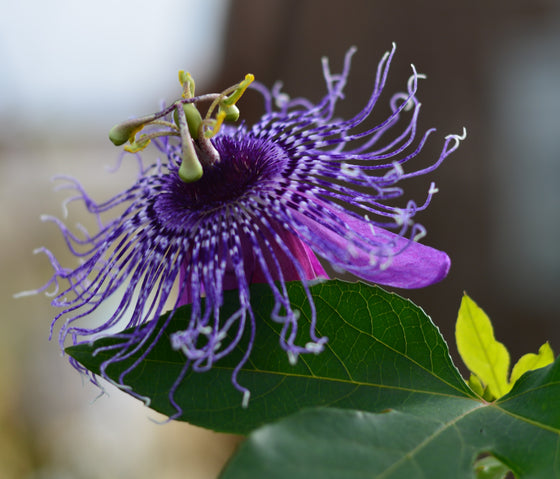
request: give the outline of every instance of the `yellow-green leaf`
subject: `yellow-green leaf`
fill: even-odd
[[[473,391],[481,397],[483,396],[485,388],[481,381],[476,375],[471,373],[471,374],[467,382],[469,386],[472,390]]]
[[[510,383],[510,390],[515,383],[525,372],[541,368],[551,364],[554,360],[554,354],[548,342],[545,342],[539,349],[538,354],[529,353],[522,356],[514,366],[511,374]]]
[[[492,325],[489,318],[468,295],[464,294],[459,311],[456,327],[456,339],[458,350],[465,364],[471,372],[475,374],[488,389],[489,393],[495,398],[499,398],[508,392],[509,388],[508,377],[510,358],[506,347],[495,339]]]

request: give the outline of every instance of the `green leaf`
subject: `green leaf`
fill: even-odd
[[[397,408],[381,414],[326,408],[305,410],[254,431],[240,447],[221,475],[220,479],[273,479],[277,478],[306,479],[317,477],[324,479],[358,479],[369,478],[398,479],[420,478],[441,479],[470,479],[474,477],[474,461],[481,453],[491,454],[513,471],[518,479],[560,479],[560,361],[558,358],[553,365],[527,373],[517,382],[509,394],[492,403],[435,395],[427,398],[421,411],[416,405],[402,404]],[[478,477],[503,477],[505,468],[489,476],[480,475],[480,464],[476,463]]]
[[[290,365],[286,353],[278,346],[281,326],[269,318],[275,301],[268,285],[251,285],[251,296],[257,324],[256,338],[250,358],[238,376],[238,381],[252,392],[249,407],[245,409],[241,406],[241,394],[231,384],[232,371],[240,361],[246,343],[215,364],[211,370],[203,373],[188,372],[173,395],[182,410],[178,419],[211,429],[244,434],[263,424],[288,415],[307,407],[322,406],[357,409],[374,412],[403,405],[421,412],[431,401],[454,398],[453,406],[442,411],[442,415],[450,415],[472,404],[475,396],[469,389],[450,359],[447,346],[437,329],[422,310],[409,301],[374,286],[334,280],[315,285],[311,289],[317,311],[317,335],[329,337],[325,350],[319,355],[302,355],[295,366]],[[177,412],[170,402],[168,393],[184,367],[184,356],[170,347],[169,336],[174,331],[185,329],[190,313],[190,307],[184,307],[176,314],[159,341],[144,360],[123,379],[133,392],[150,400],[150,407],[168,416]],[[108,350],[96,352],[100,347],[118,343],[123,339],[112,337],[68,348],[67,352],[87,368],[98,374],[101,365],[111,357]],[[298,344],[305,344],[308,340],[310,309],[302,286],[298,281],[287,285],[292,304],[301,311]],[[117,382],[121,372],[126,371],[140,354],[139,350],[131,358],[107,367],[108,376]],[[226,318],[238,308],[237,291],[227,291],[222,312]]]
[[[508,380],[510,357],[506,347],[495,339],[492,325],[488,317],[484,312],[474,301],[464,294],[459,311],[456,326],[456,341],[459,352],[465,364],[469,369],[488,389],[491,395],[496,398],[500,397],[507,393],[510,388]]]
[[[541,368],[548,365],[554,361],[554,354],[548,342],[540,347],[537,354],[531,353],[526,354],[520,358],[513,368],[510,380],[512,386],[525,372]]]

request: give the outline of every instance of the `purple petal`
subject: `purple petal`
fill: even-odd
[[[346,232],[341,229],[336,232],[299,213],[294,213],[298,220],[306,226],[312,235],[321,239],[321,248],[323,253],[337,251],[349,253],[352,261],[342,261],[338,264],[334,261],[333,266],[338,266],[364,280],[379,284],[400,288],[411,289],[424,287],[440,281],[447,276],[450,266],[450,260],[447,254],[443,252],[373,225],[365,220],[361,219],[339,210],[335,211],[330,209],[347,228]],[[367,244],[378,245],[369,249],[357,247],[355,241],[349,238],[350,231],[352,238],[359,238],[361,245]]]

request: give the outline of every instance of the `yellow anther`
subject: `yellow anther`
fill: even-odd
[[[145,125],[143,124],[133,129],[130,135],[129,140],[130,143],[134,143],[136,135],[143,129]]]
[[[213,102],[206,113],[205,120],[206,127],[213,125],[212,129],[206,129],[204,133],[204,138],[210,138],[216,135],[221,127],[224,121],[236,121],[239,117],[239,109],[234,105],[241,97],[247,88],[254,79],[254,75],[247,74],[244,80],[234,86],[229,88],[220,94]],[[214,121],[212,116],[216,107],[218,107],[218,112]],[[230,92],[232,92],[229,96],[225,96]]]
[[[221,103],[226,106],[230,106],[234,105],[239,100],[246,90],[249,85],[254,81],[254,74],[246,74],[245,79],[238,84],[234,92],[230,96],[225,98]]]
[[[131,141],[130,145],[126,145],[124,146],[124,150],[130,153],[135,153],[143,150],[149,145],[151,141],[149,138],[145,137],[141,137],[138,141]]]
[[[211,138],[215,136],[219,131],[226,117],[226,112],[222,110],[216,115],[216,119],[213,126],[212,130],[206,130],[204,136],[207,138]]]
[[[178,79],[181,85],[182,87],[187,79],[187,75],[189,75],[189,73],[184,71],[185,70],[179,70],[178,73]]]
[[[182,93],[183,98],[190,98],[194,97],[195,87],[195,83],[193,78],[190,73],[180,70],[178,73],[179,82],[183,88],[183,95]]]

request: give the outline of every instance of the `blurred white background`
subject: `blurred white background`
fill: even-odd
[[[20,133],[55,131],[70,138],[86,140],[106,129],[109,118],[127,118],[139,109],[151,111],[162,93],[177,94],[177,70],[189,69],[201,84],[207,83],[219,69],[226,20],[229,6],[229,0],[161,0],[157,2],[142,0],[101,0],[91,3],[68,0],[39,1],[26,0],[3,4],[0,20],[0,114],[3,119],[3,133],[14,131]]]
[[[72,0],[24,0],[20,2],[3,2],[0,22],[0,184],[1,291],[2,319],[0,323],[0,479],[38,479],[151,478],[174,479],[215,477],[236,443],[236,439],[179,423],[158,425],[149,419],[164,419],[137,401],[108,386],[110,396],[93,401],[100,391],[83,381],[60,354],[56,339],[48,342],[49,324],[55,312],[43,295],[12,300],[13,293],[41,286],[52,274],[45,256],[31,254],[36,247],[44,245],[68,260],[56,228],[38,219],[44,213],[62,217],[61,202],[68,194],[53,192],[52,175],[69,174],[78,177],[98,200],[112,196],[130,182],[126,174],[109,175],[105,167],[114,165],[119,151],[106,139],[110,126],[133,115],[156,111],[162,99],[172,100],[181,94],[176,72],[180,69],[190,70],[200,85],[208,84],[218,70],[223,52],[224,28],[229,6],[228,0],[135,0],[83,2]]]

